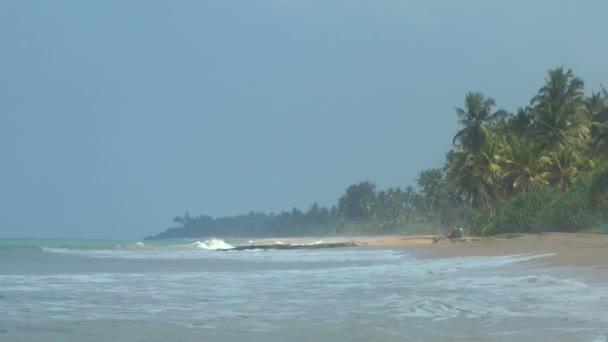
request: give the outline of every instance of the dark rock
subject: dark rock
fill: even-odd
[[[219,251],[240,250],[285,250],[308,249],[323,249],[328,248],[351,247],[357,247],[362,245],[360,243],[352,242],[338,242],[336,243],[323,243],[302,245],[284,244],[251,245],[240,246],[230,249],[222,249]]]

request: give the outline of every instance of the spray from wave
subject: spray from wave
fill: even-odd
[[[217,239],[213,238],[211,239],[202,241],[197,241],[191,244],[193,246],[200,249],[211,250],[223,250],[232,249],[235,247],[231,245],[220,239]]]

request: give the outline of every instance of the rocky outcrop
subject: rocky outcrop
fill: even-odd
[[[221,251],[248,250],[285,250],[308,249],[322,249],[329,248],[352,247],[356,247],[361,246],[364,244],[350,241],[352,242],[321,243],[309,244],[276,244],[254,245],[238,246],[231,249],[220,249]]]

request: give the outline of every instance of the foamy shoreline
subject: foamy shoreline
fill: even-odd
[[[542,234],[525,234],[512,238],[490,238],[468,237],[452,242],[446,241],[434,242],[436,236],[342,236],[320,237],[284,237],[253,239],[229,239],[257,243],[313,243],[319,241],[330,243],[351,241],[363,244],[368,248],[406,248],[415,251],[418,258],[438,258],[476,256],[495,256],[521,254],[553,254],[540,260],[550,266],[572,266],[591,267],[608,270],[608,235],[565,233],[544,233]]]

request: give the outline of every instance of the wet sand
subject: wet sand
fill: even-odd
[[[450,240],[435,236],[351,236],[280,238],[252,239],[257,243],[311,243],[318,241],[329,243],[349,241],[360,243],[369,248],[406,248],[415,252],[418,258],[432,258],[478,256],[493,256],[523,254],[555,254],[538,260],[551,266],[574,266],[599,268],[608,271],[608,234],[547,233],[541,234],[524,234],[511,238],[485,238],[465,236],[461,239]]]
[[[399,237],[393,237],[369,241],[367,246],[390,247],[405,247],[415,250],[420,258],[458,257],[473,256],[492,256],[522,254],[555,254],[538,260],[552,266],[576,266],[601,268],[608,271],[608,235],[567,233],[545,233],[541,234],[526,234],[512,238],[476,238],[464,237],[463,239],[454,241],[444,240],[434,243],[432,237],[419,237],[415,238]]]

